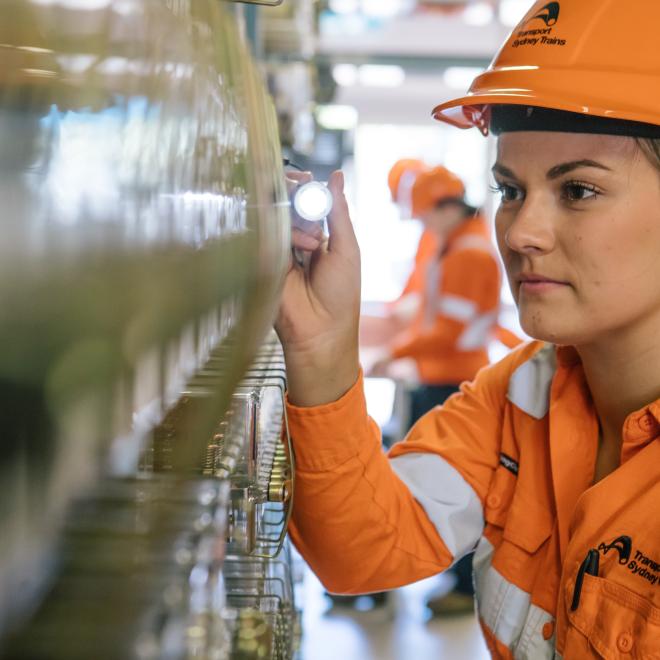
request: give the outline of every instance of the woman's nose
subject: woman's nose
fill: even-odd
[[[555,244],[554,224],[551,215],[550,203],[544,203],[542,198],[536,199],[528,196],[505,231],[504,238],[506,246],[510,249],[522,254],[540,254],[550,252]]]

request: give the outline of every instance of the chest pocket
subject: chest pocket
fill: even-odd
[[[550,536],[553,530],[554,520],[550,510],[537,500],[525,497],[523,493],[515,492],[508,514],[503,534],[504,539],[531,554],[536,553],[543,544]]]
[[[600,577],[584,574],[579,604],[574,612],[571,608],[575,581],[569,580],[566,585],[565,600],[569,623],[563,657],[600,658],[611,660],[660,660],[660,608],[628,588]]]
[[[517,477],[504,467],[499,467],[496,471],[486,500],[485,513],[486,522],[497,530],[503,539],[530,554],[534,554],[550,536],[553,529],[554,521],[551,511],[538,499],[539,495],[538,491],[532,494],[521,488]]]

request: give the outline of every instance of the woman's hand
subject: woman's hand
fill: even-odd
[[[359,372],[358,349],[358,332],[360,305],[360,255],[343,190],[343,174],[338,170],[331,175],[328,183],[334,202],[328,221],[329,237],[324,236],[319,223],[304,221],[293,214],[292,247],[306,258],[291,258],[275,328],[283,345],[286,358],[289,400],[296,406],[314,406],[337,400],[355,383]],[[312,179],[310,174],[286,175],[302,183]]]

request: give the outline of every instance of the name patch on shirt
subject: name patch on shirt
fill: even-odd
[[[513,474],[517,476],[519,469],[519,463],[509,456],[501,452],[499,461],[501,465]]]

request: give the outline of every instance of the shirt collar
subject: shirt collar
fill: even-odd
[[[625,462],[646,446],[655,440],[660,438],[660,398],[636,411],[629,414],[624,423],[622,431],[622,438],[621,463]],[[562,367],[569,368],[577,366],[582,370],[580,357],[576,350],[573,346],[557,346],[556,351],[558,364]]]

